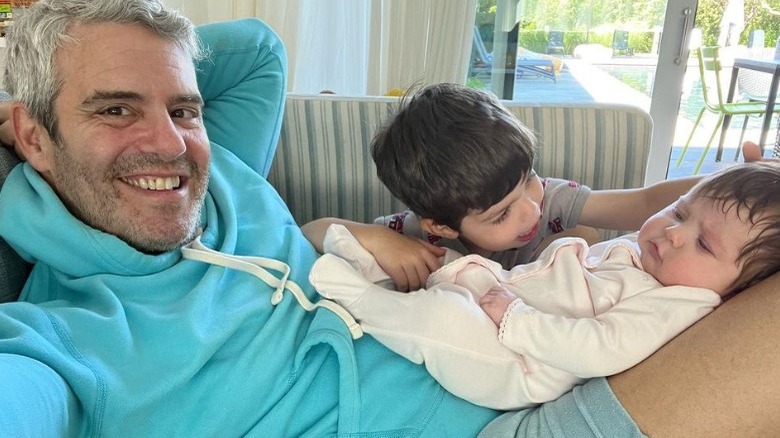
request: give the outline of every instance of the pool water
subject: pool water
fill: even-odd
[[[656,70],[656,66],[646,65],[601,65],[601,69],[640,92],[650,97],[652,95],[654,78]],[[700,74],[697,68],[689,66],[684,77],[680,106],[680,115],[693,124],[704,104]],[[748,129],[760,129],[761,123],[761,118],[749,117]],[[731,127],[741,129],[743,117],[733,117]]]

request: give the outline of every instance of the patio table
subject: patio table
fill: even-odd
[[[772,75],[772,79],[769,90],[759,144],[763,151],[768,135],[769,129],[773,116],[780,79],[780,59],[744,58],[735,58],[728,93],[727,102],[732,102],[734,97],[738,74],[740,68],[764,72]],[[726,116],[721,131],[721,136],[720,140],[722,145],[725,137],[727,128],[730,122],[731,116]],[[719,161],[721,157],[717,156],[715,161]]]

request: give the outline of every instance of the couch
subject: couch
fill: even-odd
[[[288,94],[280,138],[268,178],[288,205],[297,223],[302,224],[319,217],[333,216],[366,222],[384,214],[402,210],[404,206],[388,192],[376,178],[368,147],[374,129],[389,118],[398,103],[398,97],[346,97],[334,95],[308,95]],[[506,102],[508,109],[524,123],[536,132],[540,141],[535,167],[539,175],[571,179],[596,189],[640,187],[643,183],[651,136],[652,121],[646,111],[630,106],[595,104],[585,104],[568,106]],[[0,238],[0,303],[16,299],[30,268]],[[0,185],[18,160],[6,149],[0,147]],[[619,233],[602,231],[604,239]],[[780,275],[769,279],[780,286]]]
[[[319,217],[334,216],[364,222],[405,208],[376,178],[368,146],[374,130],[388,119],[399,102],[398,97],[350,97],[320,94],[310,95],[288,93],[280,138],[268,178],[288,205],[298,225]],[[639,187],[643,182],[650,143],[652,123],[646,111],[630,106],[593,104],[568,106],[539,104],[531,105],[506,102],[508,109],[524,123],[536,132],[540,140],[535,167],[539,175],[571,179],[596,189]],[[30,268],[0,238],[0,302],[16,300]],[[0,147],[0,184],[18,161],[12,153]],[[603,237],[612,237],[617,232],[602,232]]]
[[[316,95],[288,94],[279,143],[268,178],[288,205],[297,223],[303,224],[317,217],[334,216],[364,222],[370,221],[379,216],[402,210],[404,206],[392,196],[376,177],[369,149],[369,144],[374,130],[390,117],[399,100],[393,97],[346,97],[335,95]],[[539,175],[570,179],[597,189],[640,187],[643,183],[651,138],[652,122],[646,111],[632,106],[587,103],[570,106],[505,102],[509,110],[522,122],[536,132],[540,142],[534,167]],[[617,234],[604,232],[604,238]]]

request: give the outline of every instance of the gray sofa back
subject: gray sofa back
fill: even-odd
[[[268,179],[277,189],[299,224],[321,217],[334,216],[368,223],[376,217],[404,209],[403,205],[389,193],[377,178],[369,149],[371,137],[376,128],[391,117],[399,99],[390,97],[346,97],[335,95],[304,95],[288,94],[280,141]],[[508,108],[518,119],[536,132],[540,142],[534,167],[539,175],[573,180],[597,189],[642,187],[651,140],[652,123],[648,112],[635,107],[610,104],[587,104],[567,106],[538,104],[532,105],[505,102]],[[618,233],[612,232],[603,235],[610,238]]]

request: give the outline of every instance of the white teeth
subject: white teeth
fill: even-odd
[[[133,186],[141,188],[141,189],[157,191],[164,190],[171,190],[180,186],[180,176],[173,176],[175,177],[137,178],[121,178],[124,182]]]

